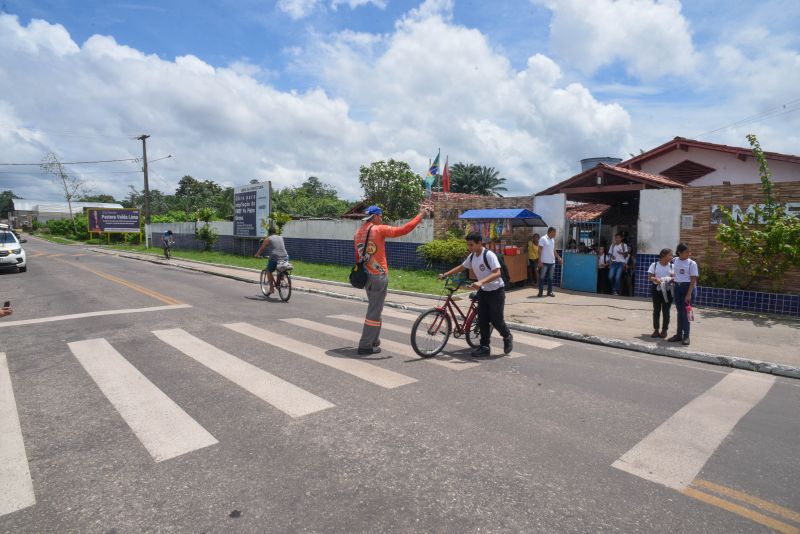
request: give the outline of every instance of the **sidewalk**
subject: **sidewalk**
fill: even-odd
[[[660,355],[706,362],[796,378],[800,378],[800,320],[781,316],[753,314],[716,309],[695,309],[695,320],[692,326],[692,345],[688,347],[651,338],[652,326],[652,307],[649,300],[596,295],[555,289],[556,298],[537,298],[535,289],[525,288],[507,292],[506,318],[512,328],[539,334]],[[342,282],[326,282],[293,276],[293,288],[297,290],[364,301],[364,292]],[[254,283],[259,283],[259,271],[186,260],[172,259],[168,265]],[[386,305],[420,312],[436,304],[436,297],[390,290]],[[164,264],[165,259],[152,255],[94,248],[96,252]],[[676,315],[673,307],[670,335],[675,332]]]

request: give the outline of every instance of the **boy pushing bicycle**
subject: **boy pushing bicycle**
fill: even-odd
[[[473,356],[491,356],[490,346],[491,324],[501,335],[504,342],[504,353],[508,355],[513,349],[513,337],[504,320],[505,290],[504,283],[501,276],[501,266],[496,254],[483,246],[481,233],[473,232],[466,237],[466,243],[470,254],[462,264],[445,273],[439,275],[439,279],[448,277],[472,268],[477,280],[471,287],[478,290],[478,320],[480,332],[480,346],[472,352]]]

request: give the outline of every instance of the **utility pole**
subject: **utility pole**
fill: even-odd
[[[151,217],[150,210],[150,197],[148,177],[148,167],[146,149],[146,139],[151,136],[147,134],[144,134],[136,138],[142,141],[143,154],[144,194],[144,203],[146,236],[146,247],[149,248],[149,243],[151,239],[150,232]]]

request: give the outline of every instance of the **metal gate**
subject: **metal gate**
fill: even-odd
[[[567,227],[566,238],[567,244],[563,254],[562,288],[594,293],[597,293],[597,285],[598,267],[596,249],[600,241],[602,222],[599,218],[591,220],[570,220]]]

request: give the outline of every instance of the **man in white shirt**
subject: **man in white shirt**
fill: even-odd
[[[490,343],[491,325],[502,335],[504,343],[504,353],[509,354],[513,349],[513,337],[504,320],[505,290],[504,283],[501,276],[501,265],[495,253],[483,247],[481,233],[473,232],[466,237],[467,244],[470,254],[462,264],[439,276],[443,278],[471,269],[477,278],[477,282],[473,283],[471,287],[478,290],[477,296],[478,304],[478,323],[480,331],[480,346],[472,352],[474,356],[491,356]]]
[[[552,280],[556,260],[563,265],[563,260],[555,249],[555,243],[556,229],[550,226],[546,235],[541,238],[539,242],[539,259],[538,263],[539,269],[539,288],[538,297],[542,297],[545,280],[547,281],[548,297],[555,297],[552,288]]]
[[[624,243],[622,234],[615,234],[614,242],[609,251],[611,258],[611,263],[609,271],[609,281],[612,285],[614,295],[619,295],[622,275],[630,255],[630,248]]]

